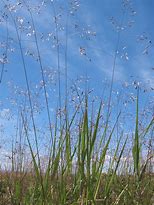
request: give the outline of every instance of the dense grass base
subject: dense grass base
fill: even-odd
[[[89,186],[87,184],[89,180],[85,178],[83,182],[78,185],[76,184],[76,180],[74,175],[67,176],[57,175],[53,178],[50,175],[48,188],[46,191],[46,195],[44,201],[42,198],[42,190],[41,186],[37,182],[35,174],[29,173],[8,173],[4,172],[6,173],[1,173],[0,188],[0,205],[22,205],[26,204],[29,205],[34,204],[38,205],[42,204],[47,205],[59,205],[66,204],[70,205],[81,204],[94,204],[99,205],[103,204],[108,205],[112,204],[131,205],[154,205],[154,198],[153,194],[154,188],[154,175],[150,174],[145,174],[142,180],[139,184],[136,184],[136,178],[132,175],[124,175],[118,176],[116,175],[113,182],[109,193],[106,199],[105,194],[105,188],[107,181],[113,176],[108,174],[102,174],[100,186],[98,192],[97,198],[93,200],[93,194],[95,191],[93,189],[96,182],[94,178],[90,180],[90,185],[91,189],[89,193],[91,195],[87,197],[87,190]]]

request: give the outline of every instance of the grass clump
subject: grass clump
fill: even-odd
[[[67,9],[66,25],[64,29],[60,27],[60,19],[61,15],[58,15],[54,1],[43,1],[41,5],[32,7],[24,0],[13,5],[7,1],[2,0],[3,8],[5,12],[3,16],[7,29],[7,44],[4,56],[8,54],[9,34],[9,24],[11,23],[16,45],[17,43],[17,57],[21,59],[20,65],[23,71],[24,78],[26,87],[22,90],[14,90],[17,97],[13,111],[17,112],[15,120],[11,119],[11,125],[15,121],[14,129],[15,133],[12,138],[11,151],[6,154],[9,159],[9,163],[4,165],[0,170],[0,205],[115,205],[154,205],[154,176],[152,164],[153,162],[153,142],[154,120],[153,113],[148,116],[144,123],[140,111],[140,96],[141,90],[140,85],[134,82],[135,86],[136,96],[131,97],[133,102],[131,105],[131,123],[127,112],[125,114],[125,105],[119,95],[117,100],[113,95],[114,89],[114,80],[119,46],[123,23],[128,11],[134,12],[129,5],[129,1],[123,1],[124,10],[121,21],[117,29],[118,35],[116,46],[115,55],[111,55],[113,58],[113,65],[111,71],[111,83],[104,88],[103,97],[97,99],[96,104],[93,99],[93,95],[88,87],[88,75],[86,69],[85,76],[84,86],[78,87],[75,81],[69,79],[68,75],[69,21],[74,16],[79,6],[78,1],[71,1],[71,9]],[[52,89],[54,86],[49,83],[52,77],[50,71],[48,78],[46,76],[48,72],[44,67],[45,62],[43,53],[41,49],[40,30],[34,11],[43,7],[44,6],[53,12],[53,33],[49,33],[48,38],[53,36],[54,47],[56,51],[56,56],[52,59],[56,60],[57,71],[56,76],[55,95]],[[33,47],[35,55],[29,49],[26,53],[35,58],[36,63],[26,60],[24,48],[24,41],[27,41],[27,36],[33,36]],[[39,77],[39,85],[35,85],[35,89],[32,90],[30,70],[32,65],[36,65],[40,73],[35,75]],[[16,15],[24,7],[28,21],[23,27],[24,18]],[[91,62],[84,47],[79,47],[80,54]],[[60,45],[61,32],[66,31],[65,36],[65,45]],[[4,76],[5,65],[3,62],[0,82],[1,84]],[[88,29],[88,31],[83,30],[86,35],[96,35]],[[64,74],[61,69],[61,64],[64,64]],[[10,102],[15,97],[12,91]],[[109,87],[109,94],[105,93],[107,87]],[[117,25],[113,18],[112,19],[112,24]],[[65,58],[60,61],[63,53]],[[10,135],[12,135],[12,131],[8,131]],[[128,60],[127,52],[125,58]],[[50,111],[53,105],[53,112]],[[79,28],[76,24],[74,28]],[[131,125],[131,131],[129,128],[130,123]],[[143,143],[146,139],[146,145]],[[31,66],[28,66],[29,61]],[[115,103],[117,107],[114,108]]]
[[[1,204],[64,204],[103,204],[107,205],[112,204],[153,204],[154,175],[148,169],[148,164],[152,156],[148,156],[143,164],[140,155],[141,151],[140,145],[140,136],[138,128],[138,98],[137,96],[136,126],[134,134],[134,141],[132,149],[132,153],[131,163],[135,163],[126,167],[126,162],[129,158],[123,156],[125,151],[128,140],[128,135],[122,143],[123,135],[121,136],[115,146],[114,152],[108,160],[108,150],[113,137],[115,128],[118,122],[119,114],[112,128],[108,131],[108,122],[102,130],[99,130],[101,122],[102,108],[102,103],[100,103],[99,109],[93,122],[91,120],[87,97],[85,97],[84,111],[78,125],[78,135],[75,135],[76,143],[72,144],[71,140],[75,138],[71,132],[75,112],[71,120],[66,119],[60,130],[59,135],[55,133],[54,142],[50,147],[50,153],[46,158],[46,168],[43,169],[41,165],[41,159],[36,156],[32,148],[31,142],[29,141],[29,146],[32,159],[32,166],[31,170],[17,170],[1,173],[1,185],[0,190]],[[144,132],[146,135],[153,125],[153,119]]]

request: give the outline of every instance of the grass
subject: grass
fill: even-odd
[[[120,113],[117,118],[110,132],[107,132],[107,124],[101,134],[101,138],[98,134],[99,130],[100,117],[102,113],[102,103],[101,103],[94,123],[92,126],[89,116],[91,114],[88,108],[88,100],[86,96],[85,101],[85,107],[84,112],[79,122],[79,129],[75,145],[72,145],[71,140],[73,137],[71,131],[71,125],[74,118],[75,112],[71,120],[66,120],[60,131],[59,136],[57,136],[55,126],[55,131],[54,142],[51,146],[50,153],[46,160],[47,164],[45,169],[42,168],[40,163],[41,161],[40,155],[36,157],[29,139],[27,135],[28,146],[29,146],[32,159],[32,168],[26,171],[22,169],[14,168],[14,171],[9,171],[1,172],[0,191],[1,204],[52,204],[106,204],[104,205],[113,204],[153,204],[154,176],[147,168],[150,160],[152,156],[149,155],[144,163],[141,162],[140,152],[141,154],[140,137],[138,127],[138,96],[137,99],[136,123],[134,137],[134,144],[132,148],[132,154],[134,166],[130,165],[128,168],[125,164],[127,162],[123,160],[123,154],[127,144],[128,136],[122,143],[123,136],[120,137],[115,149],[114,153],[109,161],[108,168],[104,173],[105,164],[107,160],[106,158],[111,140],[114,136],[114,132]],[[153,125],[153,119],[144,131],[146,135],[148,131]],[[22,119],[26,135],[27,133],[27,129],[23,118]],[[15,159],[11,159],[14,166],[16,164]],[[133,171],[129,168],[135,167]],[[104,138],[106,143],[102,143]]]
[[[18,119],[16,131],[20,138],[19,143],[12,143],[11,162],[8,169],[2,169],[0,173],[0,205],[100,205],[154,205],[154,174],[151,165],[153,161],[153,151],[152,146],[154,122],[153,115],[150,120],[144,124],[144,129],[141,129],[140,122],[140,106],[139,102],[140,96],[140,85],[136,87],[137,92],[134,104],[136,108],[133,114],[133,118],[135,122],[134,130],[131,130],[131,134],[126,134],[125,130],[119,131],[118,129],[122,112],[122,108],[116,115],[112,107],[112,99],[114,76],[116,66],[117,52],[119,45],[121,31],[118,32],[118,36],[112,71],[111,70],[112,77],[110,85],[109,94],[105,109],[103,102],[106,100],[103,98],[94,106],[90,99],[86,74],[85,90],[80,94],[77,89],[75,83],[75,93],[78,97],[79,101],[75,102],[75,106],[70,107],[69,103],[68,72],[67,65],[68,67],[68,28],[66,29],[65,50],[65,95],[63,96],[61,91],[62,84],[61,80],[60,53],[58,24],[56,16],[56,9],[52,0],[51,4],[55,18],[55,32],[57,55],[58,85],[58,104],[55,117],[54,126],[52,129],[52,119],[50,111],[50,104],[48,96],[48,88],[44,74],[43,65],[35,21],[31,8],[23,0],[23,5],[27,9],[34,33],[34,44],[38,58],[38,67],[41,73],[43,96],[45,100],[44,106],[46,111],[47,122],[49,129],[47,130],[48,140],[48,146],[42,148],[39,142],[39,134],[37,124],[37,118],[35,114],[34,103],[28,72],[28,68],[23,50],[20,30],[14,17],[5,1],[2,1],[13,23],[19,48],[19,56],[21,59],[26,86],[26,95],[23,107],[19,104],[18,109]],[[142,145],[143,139],[148,138],[149,144],[148,151],[144,154],[145,149]],[[3,64],[0,82],[2,82],[4,68]],[[68,27],[69,17],[68,12],[66,27]],[[21,133],[18,133],[18,122],[20,126]],[[8,26],[7,28],[7,41],[8,39]],[[25,111],[28,106],[29,113]],[[65,98],[63,106],[63,97]],[[34,137],[34,142],[31,138]],[[124,16],[122,19],[122,25]],[[130,138],[133,138],[131,142]]]

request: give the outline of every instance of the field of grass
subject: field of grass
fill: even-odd
[[[131,158],[123,156],[127,143],[128,137],[122,136],[121,135],[114,147],[114,151],[110,159],[107,154],[116,126],[120,113],[111,129],[108,133],[108,119],[104,128],[100,131],[100,127],[102,111],[102,102],[100,105],[95,121],[89,120],[90,114],[88,110],[88,102],[86,97],[85,101],[85,105],[82,115],[80,112],[80,120],[78,126],[78,134],[74,136],[71,130],[73,122],[75,118],[76,112],[73,115],[71,120],[66,119],[58,134],[57,127],[55,127],[55,134],[49,151],[49,155],[42,159],[39,153],[39,149],[34,152],[28,135],[26,135],[32,159],[31,166],[29,169],[24,163],[24,157],[16,156],[12,153],[12,159],[11,170],[0,171],[0,204],[5,205],[12,204],[39,204],[70,204],[104,204],[108,205],[113,204],[128,204],[149,205],[154,203],[153,190],[154,192],[154,176],[150,164],[152,157],[153,157],[150,149],[145,157],[141,161],[141,151],[140,138],[144,135],[148,134],[154,123],[154,119],[152,119],[140,136],[138,128],[138,99],[137,101],[136,122],[134,136],[133,135],[134,141],[131,150],[132,153]],[[23,125],[26,133],[28,132],[23,118]],[[72,145],[72,139],[76,138],[76,142]],[[104,169],[107,163],[107,168]]]
[[[54,88],[53,84],[49,84],[43,65],[43,58],[40,47],[40,40],[38,36],[32,9],[27,5],[26,1],[22,1],[23,6],[28,14],[30,19],[28,22],[31,26],[33,41],[37,58],[37,67],[39,71],[41,81],[38,94],[31,83],[27,57],[24,52],[23,45],[24,37],[21,18],[17,18],[13,8],[7,2],[2,0],[2,4],[6,13],[3,17],[6,25],[7,43],[4,57],[8,51],[9,34],[8,23],[10,21],[13,28],[18,50],[17,56],[21,63],[21,68],[24,74],[25,87],[22,91],[14,86],[12,94],[9,100],[15,102],[11,111],[16,113],[14,129],[10,131],[9,126],[14,123],[13,119],[10,124],[6,124],[8,140],[7,148],[11,150],[7,155],[8,163],[0,158],[0,205],[154,205],[154,183],[153,156],[154,118],[151,108],[146,113],[146,118],[141,114],[143,89],[138,82],[134,81],[133,94],[129,112],[127,112],[126,101],[118,96],[115,101],[114,92],[114,80],[116,68],[116,62],[121,31],[118,31],[118,35],[116,49],[113,58],[113,66],[111,70],[111,77],[109,84],[103,88],[107,94],[97,97],[94,101],[95,91],[91,91],[88,80],[88,74],[86,71],[84,84],[79,88],[75,81],[68,78],[68,59],[69,57],[67,47],[68,34],[66,24],[64,62],[64,70],[61,69],[59,36],[60,32],[58,19],[53,0],[51,3],[53,9],[55,32],[54,40],[56,51],[57,68],[56,79],[56,95],[52,96],[49,90]],[[3,62],[0,80],[0,85],[3,84],[4,71],[6,66]],[[87,58],[84,48],[80,48],[80,54]],[[51,113],[51,104],[54,111]],[[74,6],[78,7],[76,0]],[[131,118],[127,113],[131,112]],[[17,8],[21,4],[16,4]],[[53,108],[53,100],[55,104]],[[20,27],[18,24],[20,20]],[[128,97],[125,98],[129,101]]]

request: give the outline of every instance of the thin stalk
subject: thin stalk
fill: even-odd
[[[53,9],[54,16],[55,22],[54,20],[55,25],[56,39],[57,56],[57,61],[58,77],[58,85],[59,101],[60,117],[60,128],[61,126],[62,120],[61,111],[62,107],[61,98],[61,76],[60,61],[60,52],[59,39],[59,35],[58,28],[57,19],[56,15],[57,15],[54,3],[54,1],[50,1]]]
[[[23,1],[27,8],[29,13],[30,13],[30,15],[34,31],[34,35],[36,47],[38,55],[38,59],[40,67],[42,80],[43,82],[44,95],[45,99],[47,114],[49,125],[50,134],[52,145],[53,143],[52,134],[51,121],[50,112],[48,99],[47,94],[46,83],[44,73],[42,61],[41,57],[40,52],[38,41],[36,28],[35,25],[33,16],[31,10],[25,2],[24,0]]]
[[[8,22],[6,18],[6,47],[4,56],[4,60],[6,60],[7,56],[8,48],[8,43],[9,35],[8,26]],[[0,75],[0,85],[2,82],[3,76],[4,74],[5,62],[3,62],[2,65],[2,67]]]

